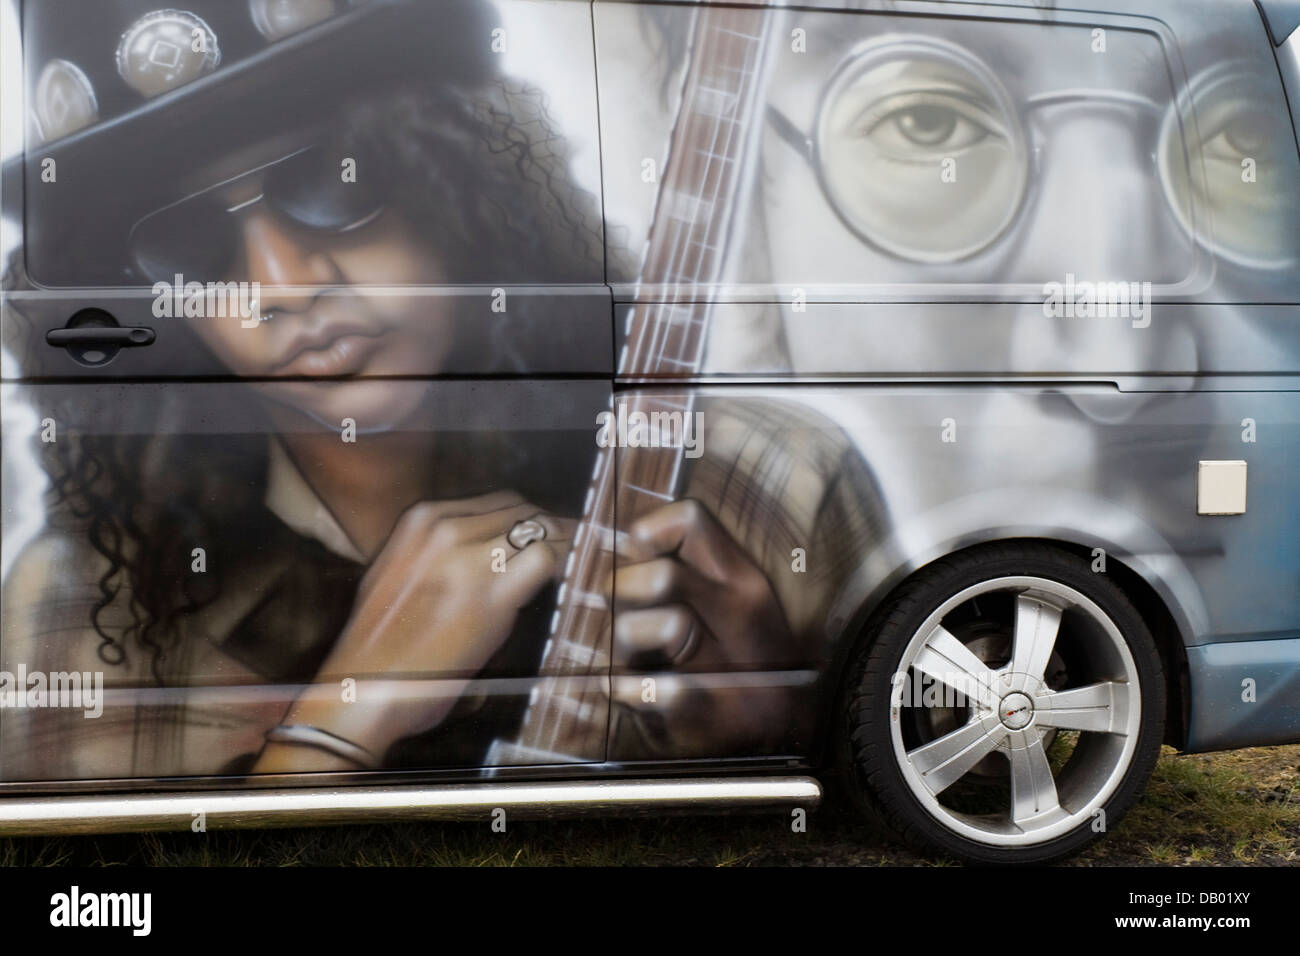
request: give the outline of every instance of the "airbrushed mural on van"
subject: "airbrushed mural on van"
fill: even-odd
[[[575,793],[616,780],[770,786],[765,801],[808,806],[836,770],[865,806],[934,850],[970,860],[1036,862],[1073,853],[1136,801],[1164,741],[1191,751],[1300,740],[1300,510],[1296,507],[1300,158],[1282,79],[1293,62],[1252,3],[1151,1],[1139,12],[922,2],[731,6],[604,0],[255,0],[161,9],[145,0],[10,2],[4,80],[3,603],[0,607],[0,820],[8,797],[119,791],[123,807],[193,790],[282,788],[285,820],[311,820],[294,798],[328,786],[565,783]]]

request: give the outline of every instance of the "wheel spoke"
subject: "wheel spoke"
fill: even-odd
[[[1037,720],[1040,725],[1061,729],[1107,733],[1122,733],[1126,717],[1129,692],[1129,684],[1113,681],[1105,681],[1051,694],[1047,701],[1051,705],[1038,711]]]
[[[1043,679],[1047,664],[1054,648],[1061,619],[1061,611],[1055,606],[1022,594],[1017,596],[1012,655],[1010,670],[1015,673],[1026,674],[1039,680]]]
[[[934,679],[977,702],[983,708],[993,710],[997,708],[998,696],[992,688],[995,678],[988,666],[947,630],[940,625],[932,634],[913,662],[912,667],[919,672]]]
[[[1035,733],[1033,741],[1026,746],[1012,746],[1008,753],[1011,770],[1012,819],[1018,825],[1022,825],[1030,819],[1059,808],[1059,799],[1051,769],[1040,738]]]
[[[931,793],[937,795],[957,781],[996,748],[1008,733],[995,716],[988,715],[969,722],[956,730],[908,752],[907,757]]]

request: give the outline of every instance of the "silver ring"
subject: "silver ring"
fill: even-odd
[[[546,528],[538,521],[531,519],[526,519],[516,523],[507,534],[507,542],[518,551],[522,551],[528,545],[535,541],[544,540],[547,535]]]

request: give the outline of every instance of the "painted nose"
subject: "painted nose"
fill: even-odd
[[[1062,281],[1067,272],[1088,280],[1175,283],[1187,276],[1194,260],[1193,248],[1166,202],[1154,151],[1156,119],[1133,105],[1083,102],[1054,104],[1038,108],[1034,116],[1041,132],[1040,171],[1018,257],[1027,281]]]
[[[339,282],[337,270],[330,257],[283,226],[274,216],[259,210],[246,216],[241,227],[249,281],[258,282],[262,287],[261,309],[264,313],[279,309],[295,310],[303,300],[304,287],[313,293],[322,286]]]
[[[1037,312],[1026,313],[1010,340],[1014,367],[1040,367],[1046,362],[1051,368],[1081,374],[1122,370],[1195,368],[1197,350],[1186,325],[1139,327],[1153,319],[1154,302],[1147,300],[1147,289],[1157,298],[1162,285],[1175,285],[1197,274],[1196,250],[1167,202],[1155,152],[1159,114],[1134,103],[1096,99],[1040,105],[1031,114],[1041,145],[1037,191],[1027,209],[1028,226],[1019,237],[1019,274],[1029,283],[1066,283],[1071,274],[1080,282],[1122,284],[1142,307],[1142,314],[1050,319]],[[1114,421],[1115,408],[1080,395],[1072,400],[1091,417]],[[1137,406],[1127,403],[1127,415]]]

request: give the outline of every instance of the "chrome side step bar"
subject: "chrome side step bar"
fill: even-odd
[[[201,814],[206,829],[263,828],[427,820],[492,821],[494,812],[503,809],[508,819],[541,819],[569,817],[769,810],[797,807],[814,810],[821,802],[822,788],[814,778],[801,776],[776,776],[586,781],[401,787],[397,786],[119,794],[99,796],[65,795],[30,797],[0,797],[0,836],[43,835],[188,830]]]

